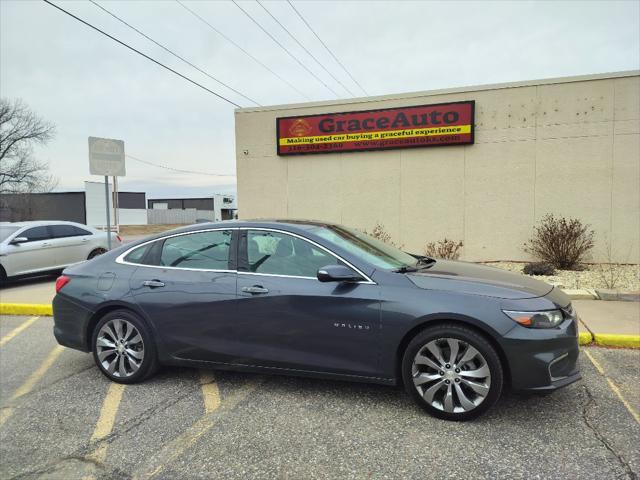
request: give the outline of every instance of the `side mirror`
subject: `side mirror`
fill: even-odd
[[[23,243],[28,242],[28,238],[26,237],[16,237],[9,243],[12,245],[17,245]]]
[[[322,282],[355,282],[363,280],[361,276],[348,267],[341,265],[329,265],[319,269],[317,273],[317,279]]]

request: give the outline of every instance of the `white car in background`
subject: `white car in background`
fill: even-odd
[[[14,277],[19,277],[59,271],[69,265],[90,259],[107,251],[108,247],[108,240],[107,233],[79,223],[60,221],[30,221],[13,223],[0,222],[0,284]],[[122,245],[122,240],[116,233],[111,233],[112,243],[113,248]]]

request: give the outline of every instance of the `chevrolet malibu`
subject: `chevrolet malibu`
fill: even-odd
[[[392,385],[400,383],[422,408],[436,417],[452,420],[472,420],[495,404],[504,388],[527,392],[549,392],[579,380],[577,318],[566,294],[549,285],[525,276],[475,264],[411,255],[351,228],[312,221],[268,221],[233,221],[197,225],[171,231],[125,246],[66,269],[56,283],[57,294],[53,303],[56,339],[61,345],[92,353],[98,367],[112,382],[135,383],[150,377],[160,365],[176,365],[360,381]]]

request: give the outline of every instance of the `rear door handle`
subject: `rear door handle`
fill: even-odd
[[[269,292],[269,290],[268,289],[261,286],[259,286],[255,285],[255,286],[248,287],[244,287],[243,286],[242,291],[246,293],[257,294],[265,294]]]
[[[152,287],[150,288],[164,287],[165,285],[165,283],[161,281],[157,280],[147,280],[142,282],[143,286]]]

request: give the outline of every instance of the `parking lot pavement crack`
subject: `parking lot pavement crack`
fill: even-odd
[[[55,473],[62,464],[69,462],[78,462],[99,469],[103,469],[104,467],[101,463],[93,459],[80,455],[72,454],[72,455],[61,457],[54,462],[36,469],[23,472],[7,479],[8,480],[19,480],[25,478],[38,477],[42,475]]]
[[[117,438],[127,433],[150,419],[156,414],[169,408],[187,397],[195,395],[197,390],[194,388],[179,396],[159,402],[157,405],[146,410],[134,418],[124,423],[122,427],[115,430],[98,441],[89,443],[77,449],[69,455],[60,458],[32,470],[26,471],[9,478],[8,480],[18,480],[46,474],[54,473],[62,463],[70,461],[78,461],[99,469],[104,470],[105,466],[103,463],[91,457],[90,453],[104,444],[110,444]]]
[[[586,400],[582,406],[582,417],[583,421],[588,428],[594,435],[599,442],[615,457],[625,473],[626,478],[633,480],[638,480],[638,475],[633,470],[623,454],[617,451],[614,447],[599,430],[595,424],[589,417],[589,412],[593,406],[597,406],[596,400],[587,386],[583,384],[583,389],[586,396]]]

